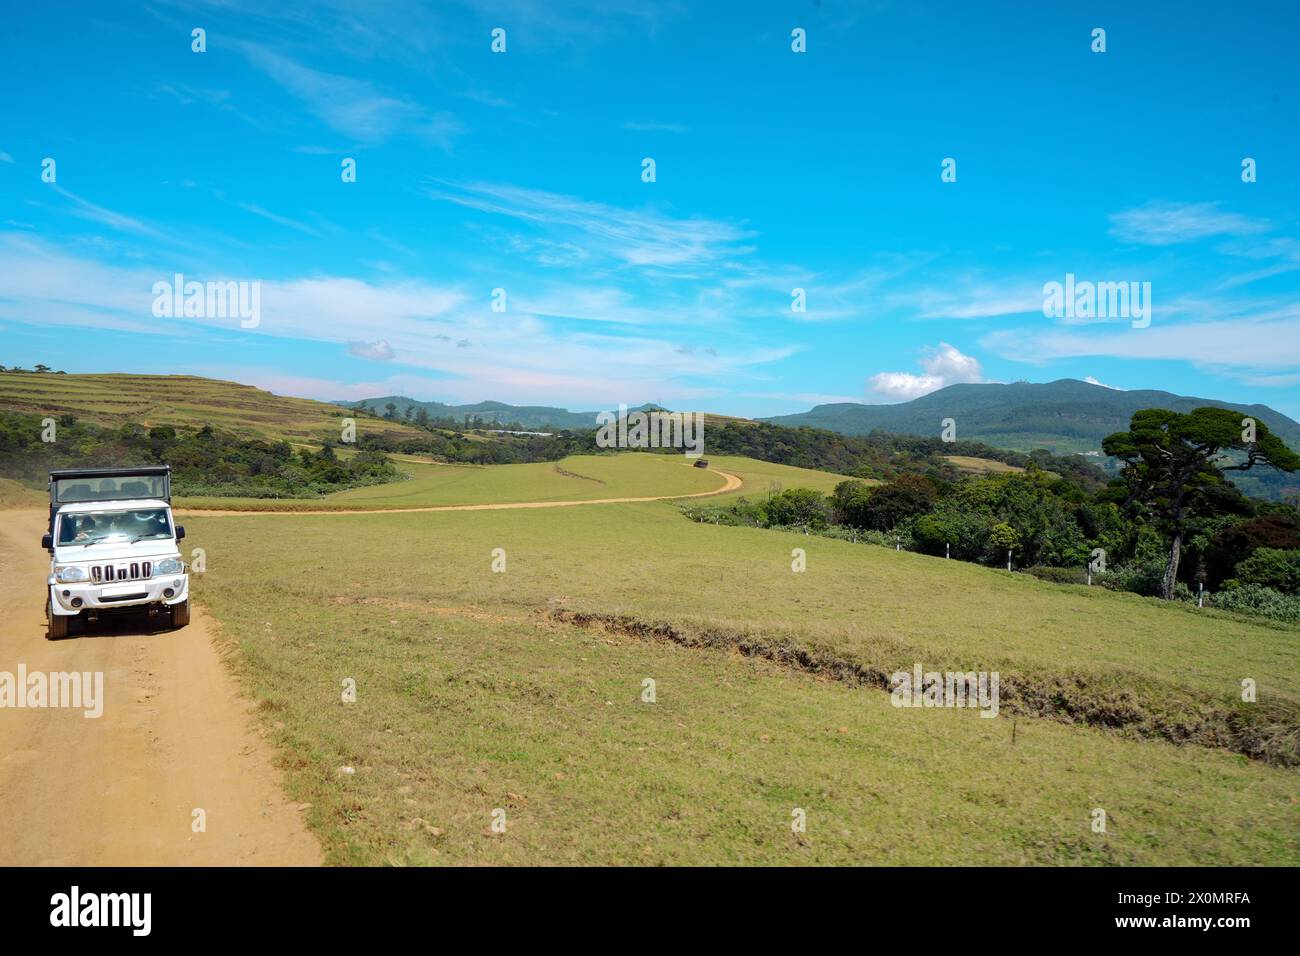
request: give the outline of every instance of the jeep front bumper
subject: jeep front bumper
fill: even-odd
[[[50,605],[54,614],[62,616],[74,615],[86,610],[106,610],[147,605],[175,605],[188,599],[188,573],[160,576],[137,581],[112,584],[74,583],[62,583],[49,579]]]

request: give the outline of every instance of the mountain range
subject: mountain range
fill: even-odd
[[[1135,410],[1157,407],[1180,411],[1211,405],[1238,411],[1263,423],[1294,448],[1300,448],[1300,423],[1265,405],[1246,405],[1155,390],[1121,390],[1074,379],[1062,379],[1046,383],[1012,383],[954,384],[907,402],[879,405],[843,403],[817,405],[807,412],[758,419],[787,427],[807,426],[852,435],[865,435],[877,429],[890,433],[939,436],[945,419],[954,419],[957,440],[979,441],[992,446],[1021,451],[1043,448],[1057,454],[1100,454],[1101,441],[1106,435],[1126,429]],[[517,424],[528,429],[595,429],[597,412],[575,412],[551,406],[519,406],[493,401],[456,405],[392,395],[355,401],[339,401],[331,404],[354,408],[364,406],[382,415],[391,402],[399,418],[405,418],[406,408],[424,409],[430,418],[481,419],[484,423]],[[664,407],[646,403],[630,410],[644,410]]]
[[[364,406],[382,416],[391,402],[398,417],[405,418],[407,408],[412,408],[412,416],[422,407],[432,419],[453,419],[458,422],[478,418],[485,423],[494,423],[501,426],[516,424],[527,430],[559,429],[576,430],[595,430],[597,412],[574,412],[562,408],[543,406],[516,406],[494,401],[486,401],[472,404],[454,405],[433,401],[420,401],[405,397],[391,395],[357,401],[338,401],[330,404],[353,408]],[[655,405],[641,405],[628,411],[644,410],[662,407]]]
[[[940,436],[944,419],[954,419],[956,438],[1019,451],[1044,448],[1057,454],[1100,453],[1101,440],[1109,434],[1127,429],[1132,413],[1143,408],[1164,408],[1181,412],[1211,405],[1238,411],[1261,422],[1294,448],[1300,448],[1300,423],[1267,406],[1241,404],[1153,390],[1121,390],[1074,379],[1063,379],[1046,383],[954,384],[907,402],[889,405],[848,403],[822,404],[802,413],[772,417],[762,420],[791,427],[807,426],[862,436],[874,430],[929,436]]]

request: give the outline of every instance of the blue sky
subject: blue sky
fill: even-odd
[[[825,401],[899,401],[957,381],[1045,381],[1065,377],[1269,405],[1300,419],[1300,244],[1297,7],[1294,3],[1119,3],[575,2],[155,3],[26,4],[9,9],[0,45],[0,362],[90,371],[203,374],[317,398],[358,398],[394,392],[455,403],[489,399],[587,409],[651,402],[743,415],[781,414]],[[1043,286],[1070,273],[1082,280],[1151,283],[1152,323],[1045,318]],[[261,282],[260,325],[246,330],[227,317],[155,318],[152,287],[180,271],[188,280]],[[1256,159],[1258,182],[1242,183],[1242,158]],[[807,53],[791,51],[793,28],[807,30]],[[357,182],[341,182],[343,159],[356,159]],[[957,182],[941,182],[943,159],[956,159]],[[792,312],[792,289],[806,289],[807,312]],[[1106,52],[1091,52],[1093,28],[1106,29]],[[506,30],[506,53],[489,49],[495,27]],[[193,28],[206,30],[206,53],[191,51]],[[655,159],[656,182],[642,182],[643,158]],[[41,180],[44,158],[56,160],[56,182]],[[494,288],[505,289],[506,312],[491,311]]]

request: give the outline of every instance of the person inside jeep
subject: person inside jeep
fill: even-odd
[[[60,537],[60,544],[70,544],[88,541],[96,533],[96,523],[92,515],[84,515],[79,517],[70,516],[65,518],[61,526]]]

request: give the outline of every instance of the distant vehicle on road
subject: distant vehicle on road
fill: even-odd
[[[706,469],[709,467],[709,463],[707,459],[699,458],[695,460],[693,467]]]
[[[186,535],[183,527],[174,524],[170,501],[170,465],[123,468],[70,469],[49,472],[50,509],[49,527],[40,544],[51,554],[47,601],[48,632],[51,640],[67,637],[74,622],[93,622],[106,615],[143,609],[152,614],[166,613],[173,630],[189,623],[188,575],[177,544]]]

